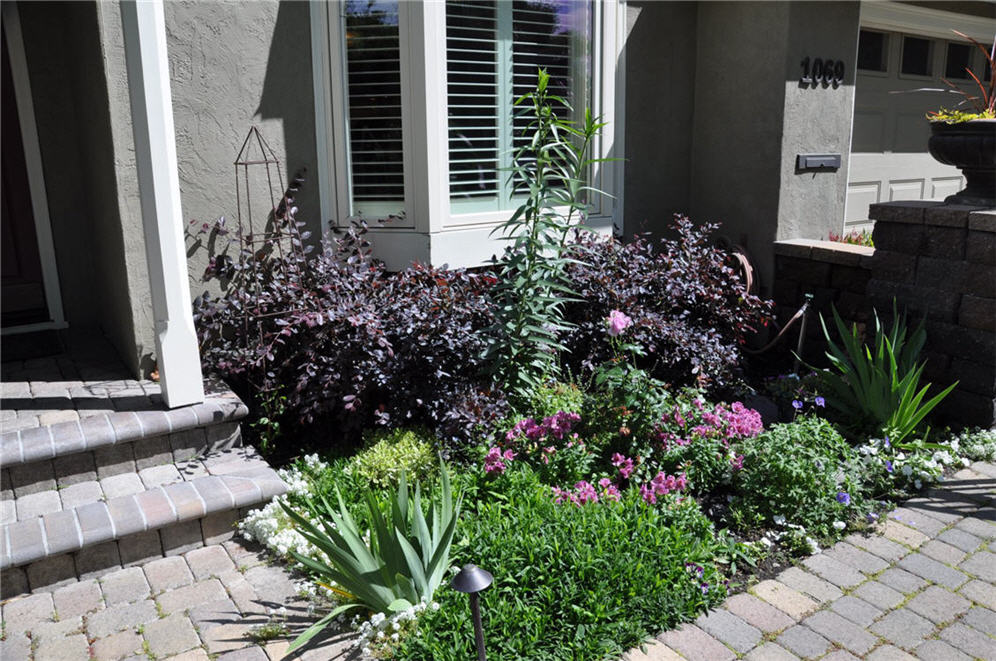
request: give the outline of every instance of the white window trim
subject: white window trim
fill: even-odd
[[[20,326],[5,327],[1,334],[6,335],[52,329],[68,328],[64,315],[44,174],[27,65],[17,5],[13,2],[3,2],[2,7],[2,28],[7,38],[8,53],[18,114],[38,249],[41,264],[43,285],[49,321]]]
[[[958,39],[951,30],[955,29],[987,45],[992,43],[996,21],[983,17],[927,8],[887,1],[868,2],[863,1],[860,10],[860,27],[884,31],[899,32],[920,36],[926,36],[949,40]]]
[[[450,211],[446,113],[438,110],[447,106],[445,23],[445,3],[435,0],[399,3],[399,25],[402,56],[402,86],[406,223],[376,230],[376,233],[413,233],[433,235],[454,232],[480,242],[481,232],[467,233],[466,229],[490,229],[507,219],[510,211],[493,211],[456,215]],[[311,0],[312,45],[319,193],[323,231],[346,224],[350,216],[348,185],[348,143],[345,122],[335,120],[346,116],[341,3]],[[592,156],[614,160],[596,165],[592,184],[607,193],[587,223],[600,230],[615,228],[622,232],[624,159],[623,136],[625,0],[594,1],[592,112],[609,125],[594,142]],[[476,253],[488,252],[484,246],[476,246]],[[492,253],[500,249],[495,238]]]

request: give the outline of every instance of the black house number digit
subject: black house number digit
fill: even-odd
[[[808,56],[801,61],[802,71],[800,82],[803,86],[811,86],[815,88],[821,86],[826,87],[831,86],[836,87],[843,83],[845,71],[845,63],[841,60],[816,58],[812,59]]]

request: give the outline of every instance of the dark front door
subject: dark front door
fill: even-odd
[[[2,154],[2,190],[0,194],[2,209],[2,239],[0,237],[2,282],[0,294],[0,325],[7,327],[45,321],[49,319],[29,188],[25,157],[6,38],[4,33],[2,47],[2,84],[0,88],[0,113],[2,117],[2,134],[0,138],[0,150]]]

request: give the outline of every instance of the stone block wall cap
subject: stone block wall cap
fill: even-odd
[[[962,228],[966,227],[971,213],[984,209],[976,206],[945,204],[940,206],[925,209],[924,216],[924,223],[928,225]]]
[[[836,264],[861,266],[863,259],[874,255],[875,249],[870,247],[825,240],[799,239],[788,239],[774,242],[774,254],[786,256],[809,259]]]
[[[971,230],[996,233],[996,209],[989,209],[985,210],[974,211],[969,214],[968,221],[968,226]]]
[[[919,200],[909,200],[871,204],[869,208],[868,218],[872,220],[911,224],[922,224],[924,220],[925,210],[943,205],[943,202]]]
[[[793,257],[810,258],[812,247],[817,242],[809,239],[786,239],[780,240],[774,242],[774,252],[778,255]]]

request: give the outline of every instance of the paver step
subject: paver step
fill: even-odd
[[[5,596],[20,583],[28,582],[32,590],[54,582],[88,574],[139,559],[158,557],[216,542],[230,537],[241,512],[284,492],[287,488],[277,474],[248,447],[214,453],[187,463],[189,471],[185,476],[176,465],[168,465],[173,471],[169,483],[153,486],[143,483],[140,491],[79,504],[5,524],[0,531],[0,570],[4,570],[3,583]],[[144,476],[152,485],[156,479],[153,470]]]
[[[81,453],[92,453],[129,443],[136,444],[146,439],[167,438],[176,443],[189,443],[184,432],[199,429],[207,429],[218,425],[236,423],[248,413],[246,406],[230,391],[225,390],[211,395],[202,403],[169,410],[133,410],[104,412],[70,421],[0,433],[0,465],[7,469],[48,461]]]
[[[93,469],[63,478],[54,488],[24,493],[20,490],[12,499],[6,495],[14,491],[5,491],[4,499],[0,501],[0,524],[7,524],[77,507],[91,503],[138,493],[144,490],[190,480],[208,475],[220,475],[267,467],[266,462],[250,447],[233,447],[200,453],[189,458],[174,462],[169,451],[161,456],[167,460],[157,464],[142,463],[141,469],[105,475],[103,469],[94,474]],[[51,475],[46,482],[51,483]]]

